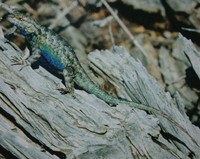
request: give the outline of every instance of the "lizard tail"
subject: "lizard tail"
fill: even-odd
[[[195,144],[198,145],[194,138],[191,135],[186,129],[173,119],[170,116],[163,112],[157,109],[146,105],[140,104],[134,102],[122,100],[120,100],[120,103],[125,104],[127,104],[132,107],[142,110],[147,111],[147,112],[159,115],[164,118],[170,122],[174,125],[181,129],[184,133],[186,133]]]
[[[87,73],[83,72],[84,70],[81,71],[76,74],[76,75],[74,80],[76,84],[87,92],[91,94],[93,94],[107,103],[111,105],[116,105],[120,103],[120,100],[118,98],[114,97],[111,95],[110,95],[97,85],[91,80],[90,79],[86,74]]]
[[[90,79],[83,70],[76,74],[75,79],[75,83],[83,89],[89,93],[93,94],[107,103],[111,105],[125,104],[131,106],[131,107],[146,111],[150,113],[159,115],[164,118],[171,122],[171,123],[179,128],[188,135],[193,142],[197,145],[198,145],[194,138],[190,135],[186,129],[173,119],[168,115],[161,111],[155,108],[145,105],[137,103],[130,101],[119,99],[110,95],[103,90],[92,81]]]

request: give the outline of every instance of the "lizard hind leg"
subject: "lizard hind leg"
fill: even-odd
[[[68,93],[74,96],[74,72],[72,68],[70,67],[66,67],[63,71],[64,80],[65,86],[67,88],[61,89],[62,93]]]

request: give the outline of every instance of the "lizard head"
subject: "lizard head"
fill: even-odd
[[[18,12],[13,12],[15,13],[9,14],[7,16],[7,20],[11,23],[15,25],[20,31],[22,34],[26,36],[27,35],[35,33],[37,34],[39,26],[39,24],[38,24],[30,17]]]

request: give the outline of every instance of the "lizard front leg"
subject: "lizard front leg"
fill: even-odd
[[[41,55],[40,51],[38,47],[33,47],[31,51],[32,51],[32,52],[31,56],[27,57],[26,56],[26,55],[22,57],[18,58],[20,57],[14,57],[12,60],[12,65],[25,65],[21,68],[22,70],[25,66],[29,66],[35,62],[39,59]]]

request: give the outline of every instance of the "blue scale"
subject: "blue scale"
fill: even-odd
[[[60,59],[56,57],[57,56],[53,53],[52,49],[43,45],[41,45],[40,48],[42,56],[46,59],[49,63],[50,64],[57,69],[61,71],[63,71],[65,69],[66,65],[62,63]]]

